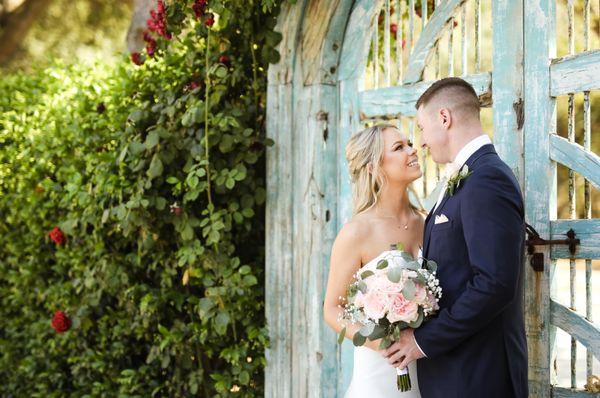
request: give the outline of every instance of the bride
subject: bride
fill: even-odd
[[[346,325],[346,337],[351,340],[360,327],[341,319],[342,309],[347,288],[358,268],[374,266],[382,253],[390,249],[390,245],[399,242],[417,259],[422,242],[424,223],[424,212],[411,204],[408,197],[411,183],[422,176],[416,150],[406,136],[393,125],[379,125],[363,130],[352,136],[346,148],[346,154],[353,187],[353,216],[342,228],[337,236],[332,248],[328,281],[324,307],[324,319],[338,335]],[[419,398],[416,361],[408,365],[412,383],[412,390],[405,392],[398,391],[396,384],[396,370],[378,349],[381,340],[367,341],[364,346],[354,348],[354,366],[351,384],[344,398],[382,398],[386,397]]]

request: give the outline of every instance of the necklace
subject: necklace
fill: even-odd
[[[408,227],[409,221],[406,221],[406,223],[399,225],[395,226],[398,228],[403,228],[404,230],[408,230]],[[396,219],[396,217],[392,216],[384,216],[380,218],[389,219]],[[412,214],[414,214],[414,211],[411,207],[410,209]]]

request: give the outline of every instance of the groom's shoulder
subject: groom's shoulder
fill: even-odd
[[[488,161],[477,164],[471,169],[472,173],[467,179],[464,187],[466,192],[467,202],[485,202],[497,200],[507,200],[520,208],[522,207],[522,194],[517,180],[509,166],[496,156],[497,159],[491,159]]]

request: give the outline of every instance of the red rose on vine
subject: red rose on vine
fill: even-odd
[[[206,18],[204,22],[205,26],[209,28],[213,26],[215,21],[214,20],[214,15],[211,13],[207,13],[206,16]]]
[[[195,0],[194,5],[193,3],[192,8],[197,19],[200,19],[203,15],[204,17],[205,9],[206,11],[207,1],[205,0]]]
[[[54,313],[51,324],[52,328],[58,333],[62,333],[68,331],[71,326],[71,321],[68,317],[64,312],[59,310]]]
[[[166,7],[163,0],[158,0],[157,9],[150,11],[150,18],[146,21],[147,26],[150,31],[155,32],[159,35],[167,39],[171,39],[172,37],[170,33],[167,30]]]
[[[157,43],[156,41],[148,32],[144,32],[144,37],[143,35],[144,40],[146,43],[146,50],[149,56],[153,57],[156,50]]]
[[[140,53],[139,52],[135,52],[131,54],[131,59],[134,64],[138,65],[138,66],[143,64],[144,62],[144,60],[142,58]]]
[[[51,239],[56,245],[60,246],[65,244],[66,242],[66,237],[62,231],[57,227],[56,227],[50,231],[49,235]]]
[[[223,64],[227,66],[230,66],[230,59],[227,55],[223,55],[219,57],[219,63]]]

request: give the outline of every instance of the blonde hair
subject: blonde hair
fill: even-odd
[[[391,124],[378,124],[360,131],[352,136],[346,146],[346,158],[348,163],[352,184],[353,208],[353,215],[359,214],[372,208],[378,201],[380,193],[387,180],[385,173],[381,170],[381,166],[384,150],[384,141],[382,133],[386,129],[390,128],[397,129],[397,127]],[[418,207],[408,201],[411,208],[419,212],[424,212],[424,208],[420,201],[416,192],[411,184],[409,187],[409,199],[411,192],[418,203]],[[370,164],[372,169],[368,170]]]

